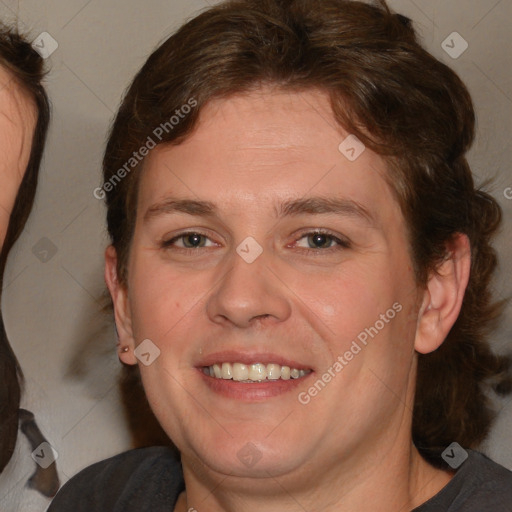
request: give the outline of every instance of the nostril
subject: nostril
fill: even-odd
[[[266,318],[270,316],[269,314],[260,314],[262,315],[258,315],[254,317],[252,318],[254,319],[262,319]]]

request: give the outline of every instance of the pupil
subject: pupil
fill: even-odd
[[[316,234],[311,236],[312,241],[311,239],[313,245],[310,244],[311,247],[317,247],[315,248],[328,246],[329,242],[329,238],[328,235],[322,234]]]
[[[197,247],[201,245],[201,239],[202,235],[198,234],[192,234],[185,237],[184,241],[184,245],[188,247],[193,247],[191,248]]]

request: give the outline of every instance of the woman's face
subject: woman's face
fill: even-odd
[[[355,456],[367,442],[368,450],[387,433],[409,435],[414,376],[414,345],[419,294],[415,284],[404,220],[398,205],[383,177],[387,166],[377,154],[361,147],[335,124],[327,96],[319,92],[290,93],[264,90],[211,103],[202,111],[198,128],[181,146],[159,146],[148,154],[140,182],[136,222],[128,267],[128,286],[114,297],[121,340],[137,348],[144,387],[157,418],[188,461],[200,460],[212,470],[227,475],[260,477],[303,474],[304,478]],[[120,356],[128,363],[137,363],[132,350]],[[266,371],[273,379],[250,382]],[[116,267],[107,257],[107,273]],[[224,379],[232,371],[238,380]]]
[[[29,160],[33,135],[37,120],[36,108],[28,93],[26,93],[14,79],[10,72],[0,66],[0,153],[1,157],[0,166],[0,246],[3,244],[16,195],[26,170]]]

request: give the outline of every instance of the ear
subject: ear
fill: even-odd
[[[117,274],[117,254],[113,245],[106,248],[105,257],[105,280],[113,301],[116,327],[120,344],[119,358],[123,363],[131,365],[137,364],[134,352],[135,347],[128,296],[128,292],[126,286],[120,283]]]
[[[471,252],[468,236],[458,233],[447,245],[447,257],[437,269],[431,273],[423,297],[422,304],[419,311],[415,342],[415,350],[424,354],[435,351],[444,341],[459,315],[464,295],[469,279],[471,263]]]

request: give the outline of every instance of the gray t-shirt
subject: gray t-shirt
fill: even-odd
[[[469,457],[458,469],[455,475],[447,485],[433,497],[419,507],[415,508],[412,512],[433,512],[437,511],[456,512],[512,512],[512,472],[478,452],[467,450]]]
[[[155,447],[129,451],[86,468],[62,487],[47,512],[169,512],[173,510],[179,494],[184,490],[184,484],[181,465],[171,450],[163,447]],[[412,512],[512,512],[512,472],[497,464],[478,452],[467,450],[469,457],[459,468],[449,483],[437,494]]]

